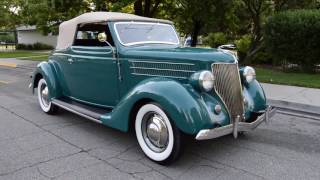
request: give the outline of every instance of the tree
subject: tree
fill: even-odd
[[[106,0],[93,0],[94,6],[95,4],[95,9],[93,10],[98,11],[107,11],[108,7],[108,4]]]
[[[319,0],[284,0],[273,0],[274,6],[274,8],[275,12],[279,12],[285,10],[300,9],[304,9],[315,8],[319,6],[320,2]]]
[[[38,0],[27,0],[29,1],[22,0],[18,0],[19,2],[18,6],[20,10],[19,9],[18,15],[20,18],[22,23],[30,25],[36,25],[38,29],[45,34],[50,32],[57,33],[58,31],[58,25],[63,22],[83,13],[91,10],[88,1],[84,0],[75,0],[71,1],[67,0],[59,0],[43,1],[39,2]]]
[[[303,0],[305,1],[297,0],[240,0],[240,7],[237,9],[240,9],[240,15],[242,12],[242,17],[239,17],[243,23],[249,25],[247,33],[251,35],[251,40],[250,44],[249,49],[244,59],[244,63],[250,64],[253,58],[256,54],[258,52],[263,48],[263,27],[267,18],[280,11],[294,9],[311,8],[315,8],[318,4],[320,0]],[[244,11],[241,12],[242,8]],[[238,1],[233,1],[236,2]]]
[[[242,0],[246,10],[250,18],[251,24],[250,32],[252,35],[251,40],[250,47],[248,51],[244,60],[245,63],[250,63],[252,59],[253,56],[262,48],[263,34],[262,32],[263,18],[267,16],[271,9],[271,1],[267,0]]]
[[[134,6],[135,14],[138,15],[144,16],[147,17],[153,17],[155,14],[157,10],[157,9],[162,1],[163,0],[137,0],[134,2]]]
[[[0,29],[14,29],[17,23],[18,24],[19,22],[19,18],[17,14],[17,1],[15,0],[2,0],[0,3]]]
[[[205,0],[201,1],[195,0],[176,0],[175,3],[174,9],[167,13],[171,13],[171,18],[176,22],[179,29],[182,33],[186,34],[190,34],[192,39],[191,46],[196,46],[198,41],[198,36],[210,32],[215,31],[219,31],[224,28],[224,24],[223,19],[225,19],[227,11],[231,7],[232,1],[224,0]]]

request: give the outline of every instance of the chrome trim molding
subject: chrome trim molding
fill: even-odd
[[[186,65],[195,66],[195,64],[189,63],[181,63],[169,62],[153,61],[150,59],[150,61],[145,60],[147,61],[132,60],[129,60],[130,63],[145,63],[154,64],[152,63],[159,64],[163,64],[178,65]]]
[[[195,69],[194,64],[188,63],[173,63],[169,62],[151,61],[143,61],[129,60],[129,67],[131,70],[131,74],[134,75],[144,76],[159,77],[173,78],[184,79],[188,79],[192,74],[196,72]]]
[[[52,103],[60,107],[61,108],[73,113],[85,118],[92,121],[97,123],[102,124],[102,121],[99,120],[91,117],[87,115],[83,114],[79,112],[69,108],[53,100],[52,99]]]
[[[139,73],[130,73],[133,75],[144,76],[157,77],[172,78],[185,79],[189,79],[186,77],[173,76],[169,76],[157,75],[145,74]]]
[[[185,70],[173,69],[167,69],[155,68],[141,67],[130,67],[130,69],[140,69],[151,70],[162,71],[166,71],[181,72],[186,72],[195,73],[196,71]]]
[[[263,121],[267,123],[271,120],[269,119],[274,116],[276,112],[276,109],[269,106],[266,110],[265,113],[258,117],[255,121],[250,123],[244,122],[238,122],[237,118],[238,119],[240,119],[240,117],[236,118],[236,119],[233,124],[230,124],[222,127],[211,129],[205,129],[198,132],[195,139],[198,140],[205,140],[217,138],[225,135],[232,134],[233,134],[236,139],[239,132],[242,132],[251,131],[258,127]]]

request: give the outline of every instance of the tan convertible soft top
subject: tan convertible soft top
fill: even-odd
[[[76,30],[78,24],[93,23],[97,22],[118,21],[138,21],[157,22],[169,24],[172,24],[172,22],[167,20],[158,19],[143,17],[131,14],[122,13],[114,12],[89,12],[91,13],[86,13],[67,21],[63,22],[59,27],[59,33],[56,50],[63,49],[65,49],[72,45]]]

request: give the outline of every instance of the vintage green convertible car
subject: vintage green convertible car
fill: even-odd
[[[30,87],[38,91],[38,100],[42,110],[49,114],[55,113],[59,107],[84,117],[88,119],[122,131],[127,131],[132,127],[135,131],[139,145],[148,158],[161,164],[167,164],[173,162],[180,154],[183,136],[190,135],[197,140],[211,139],[230,134],[236,137],[238,133],[254,129],[262,122],[266,120],[276,112],[266,105],[266,98],[262,88],[255,78],[255,70],[250,67],[239,68],[237,60],[233,54],[221,49],[189,48],[180,47],[179,38],[171,21],[142,17],[129,14],[105,12],[87,13],[65,22],[60,25],[57,46],[49,58],[48,62],[43,62],[38,65],[33,75]]]

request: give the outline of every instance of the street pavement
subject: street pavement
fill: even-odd
[[[269,125],[262,124],[257,130],[245,134],[236,139],[231,136],[205,141],[188,141],[185,147],[185,151],[180,160],[170,166],[161,166],[149,160],[144,156],[137,143],[134,133],[125,133],[88,121],[83,118],[60,109],[58,114],[53,116],[42,113],[36,98],[27,87],[31,70],[22,68],[8,68],[0,67],[0,180],[20,180],[51,179],[66,180],[97,179],[182,179],[186,180],[191,179],[237,179],[252,180],[261,179],[320,179],[320,121],[281,114],[276,114]]]

